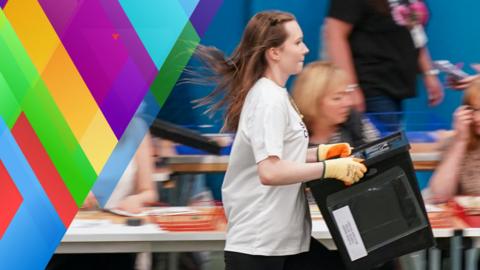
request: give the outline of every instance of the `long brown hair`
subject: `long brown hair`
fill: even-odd
[[[463,99],[463,104],[471,106],[475,103],[479,104],[480,98],[480,79],[476,79],[465,91]],[[480,146],[480,136],[476,133],[475,129],[472,124],[470,128],[470,137],[467,148],[469,150],[473,150]]]
[[[280,47],[284,43],[287,38],[287,33],[284,27],[284,23],[296,20],[292,14],[279,11],[267,11],[258,13],[251,18],[245,29],[241,40],[230,57],[225,57],[224,53],[214,47],[199,46],[196,51],[195,55],[201,59],[205,65],[207,69],[211,71],[213,75],[202,78],[208,82],[212,82],[217,85],[210,94],[203,98],[195,101],[199,106],[208,105],[207,113],[212,113],[224,107],[226,108],[224,119],[224,125],[222,130],[234,132],[237,130],[240,117],[241,110],[248,92],[257,80],[263,76],[267,68],[267,62],[265,56],[265,52],[270,48]],[[217,102],[219,97],[222,98]]]

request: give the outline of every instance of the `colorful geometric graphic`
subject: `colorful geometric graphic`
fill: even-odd
[[[23,199],[22,199],[21,195],[16,187],[2,162],[0,160],[0,186],[2,187],[0,190],[0,204],[2,215],[0,215],[0,241],[11,220],[18,209]]]
[[[0,0],[0,119],[0,269],[43,269],[53,253],[89,191],[93,190],[101,205],[105,204],[152,122],[158,113],[193,53],[213,16],[221,5],[222,0],[177,0],[155,1],[108,0],[88,1],[66,0]],[[29,255],[28,261],[24,259],[25,253]]]

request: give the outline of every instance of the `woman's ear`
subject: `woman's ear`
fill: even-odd
[[[266,50],[266,55],[267,59],[269,59],[273,61],[279,61],[280,59],[280,52],[279,48],[272,47]]]

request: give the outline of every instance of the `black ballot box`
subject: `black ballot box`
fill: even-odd
[[[353,155],[363,159],[368,171],[360,181],[350,186],[346,186],[342,181],[331,179],[322,179],[311,181],[307,183],[320,210],[344,262],[348,269],[370,269],[399,256],[431,247],[435,244],[433,235],[418,185],[413,165],[409,153],[410,146],[404,132],[398,132],[355,149]]]

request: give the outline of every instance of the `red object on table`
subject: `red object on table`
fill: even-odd
[[[480,208],[475,206],[476,207],[470,207],[463,205],[462,205],[456,200],[452,200],[449,204],[451,205],[452,209],[454,209],[458,218],[462,219],[469,227],[477,228],[480,228]]]
[[[169,231],[181,232],[196,231],[215,231],[222,230],[226,224],[226,220],[223,209],[222,207],[212,207],[214,208],[207,209],[193,213],[166,214],[164,215],[154,215],[150,216],[151,221],[159,225],[161,229]]]

